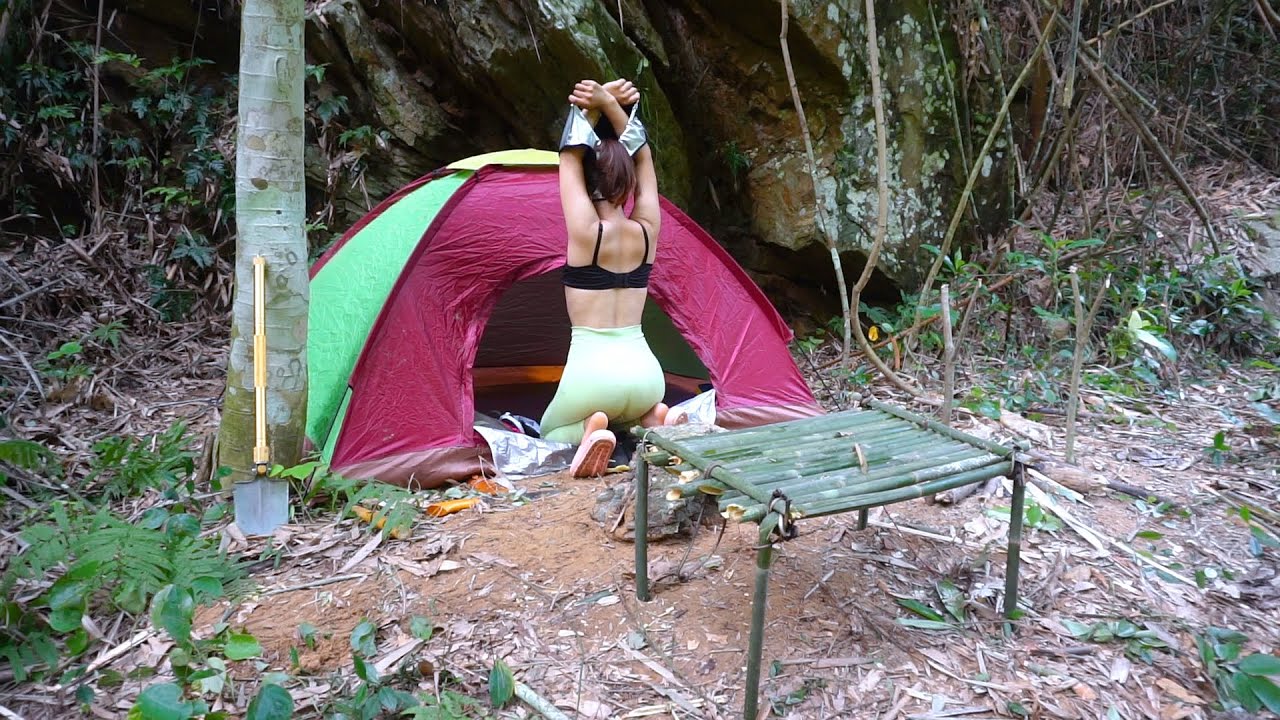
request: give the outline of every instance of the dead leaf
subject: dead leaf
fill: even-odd
[[[1182,702],[1190,704],[1204,704],[1205,701],[1173,680],[1168,678],[1161,678],[1154,684],[1168,695]]]
[[[1097,693],[1091,688],[1089,686],[1082,683],[1078,683],[1072,687],[1074,694],[1081,699],[1087,701],[1093,701],[1097,699]]]

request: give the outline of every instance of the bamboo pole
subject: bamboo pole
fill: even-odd
[[[750,477],[744,478],[760,489],[770,491],[776,487],[788,485],[793,488],[807,488],[842,483],[849,479],[864,481],[874,480],[930,467],[935,465],[978,456],[992,457],[988,451],[960,443],[930,446],[885,462],[869,465],[865,473],[858,465],[820,470],[817,474],[784,477],[780,475],[758,479]],[[719,499],[722,503],[741,499],[741,494],[730,490]]]
[[[568,716],[563,713],[550,702],[524,683],[516,682],[514,686],[515,695],[526,703],[546,720],[569,720]]]
[[[734,473],[722,466],[718,466],[713,469],[710,477],[728,486],[738,490],[747,496],[758,502],[764,503],[768,501],[768,496],[740,478]],[[704,467],[710,467],[713,462],[696,453],[680,447],[676,442],[663,437],[655,433],[651,433],[646,441],[659,446],[697,465]]]
[[[813,489],[809,492],[801,494],[788,487],[779,488],[800,511],[807,514],[806,510],[810,507],[831,502],[872,495],[925,485],[935,481],[996,466],[1006,467],[1008,462],[988,455],[959,461],[940,466],[923,468],[909,473],[892,475],[884,478],[863,483],[853,483],[842,487],[826,489]]]
[[[1100,309],[1101,303],[1106,294],[1110,284],[1110,274],[1105,278],[1090,307],[1089,314],[1085,315],[1083,298],[1080,292],[1078,273],[1074,265],[1070,272],[1071,287],[1073,291],[1076,317],[1076,335],[1069,386],[1069,394],[1065,432],[1065,458],[1068,463],[1075,463],[1074,451],[1076,423],[1079,400],[1079,387],[1084,354],[1093,323]]]
[[[743,448],[731,455],[727,453],[715,455],[708,453],[701,453],[711,461],[731,466],[737,469],[794,458],[812,457],[826,449],[840,451],[851,450],[855,444],[861,446],[864,452],[871,448],[879,450],[900,444],[912,436],[918,436],[921,432],[920,428],[898,420],[895,427],[888,427],[881,433],[840,437],[825,437],[820,439],[789,443],[783,446],[759,444]]]
[[[767,593],[772,554],[771,533],[779,521],[778,513],[772,513],[760,524],[755,577],[755,594],[753,599],[747,661],[746,694],[744,705],[744,720],[758,720],[759,681],[765,624],[767,613]]]
[[[965,485],[980,482],[1008,473],[1012,464],[1009,460],[986,467],[918,485],[863,495],[857,495],[810,505],[805,510],[805,517],[816,517],[891,504],[922,497]],[[743,522],[754,521],[763,516],[768,506],[763,504],[744,508],[738,519]]]
[[[728,446],[743,444],[747,441],[753,442],[757,439],[767,440],[790,439],[796,436],[832,430],[851,430],[869,424],[884,422],[886,418],[883,413],[864,410],[849,410],[817,417],[807,418],[728,432],[683,439],[681,443],[697,452],[703,453]],[[641,437],[648,429],[640,428]],[[661,433],[657,428],[648,434]]]
[[[642,459],[635,471],[636,492],[634,522],[634,529],[636,588],[636,594],[639,601],[646,602],[651,599],[648,580],[647,546],[649,475],[647,462]]]
[[[743,478],[755,487],[771,493],[776,488],[808,489],[813,488],[844,487],[852,480],[867,482],[927,468],[931,466],[982,455],[990,456],[988,452],[971,446],[957,444],[950,446],[943,446],[910,452],[862,469],[857,464],[843,468],[815,468],[808,474],[793,473],[789,471],[768,476]],[[719,503],[740,502],[744,496],[730,487],[719,498]]]
[[[952,406],[954,398],[955,356],[955,347],[953,339],[950,307],[949,284],[944,283],[941,287],[941,307],[944,342],[943,356],[944,368],[943,401],[941,412],[942,422],[950,428],[952,420]]]
[[[1020,564],[1020,550],[1023,520],[1023,512],[1026,483],[1023,467],[1019,464],[1013,468],[1013,493],[1011,501],[1010,526],[1007,551],[1004,613],[1007,619],[1014,619],[1017,612],[1018,580]]]
[[[846,430],[832,428],[819,433],[794,435],[789,437],[746,439],[742,444],[726,445],[708,450],[690,444],[680,443],[685,447],[720,462],[730,462],[736,457],[745,457],[763,447],[782,447],[787,449],[805,447],[843,441],[859,442],[904,429],[916,429],[913,425],[894,418],[885,418],[883,422],[872,424],[866,424]]]
[[[969,444],[986,449],[1001,457],[1009,457],[1014,453],[1014,449],[1008,448],[995,443],[957,430],[946,426],[933,420],[923,417],[881,402],[872,400],[868,403],[876,409],[884,411],[923,426],[938,433]]]
[[[911,427],[897,433],[858,443],[843,441],[816,444],[799,450],[791,449],[780,450],[764,447],[755,448],[758,454],[725,461],[715,458],[708,458],[709,463],[683,461],[665,468],[674,473],[693,471],[705,473],[706,469],[716,465],[725,467],[750,482],[780,477],[796,477],[856,466],[880,464],[912,454],[921,444],[921,429]]]

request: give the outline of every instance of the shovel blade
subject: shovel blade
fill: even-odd
[[[289,516],[289,485],[287,481],[260,478],[256,478],[247,482],[236,483],[234,489],[234,508],[237,527],[246,535],[271,535],[277,527],[288,522]]]

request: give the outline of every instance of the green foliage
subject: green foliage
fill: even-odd
[[[120,247],[159,245],[168,252],[166,266],[147,274],[153,289],[152,301],[166,319],[179,319],[205,289],[215,253],[207,238],[224,232],[234,209],[233,169],[222,149],[234,127],[235,97],[226,93],[227,82],[204,69],[210,59],[180,57],[157,66],[133,54],[94,49],[92,45],[47,29],[31,13],[30,3],[16,3],[5,18],[15,26],[38,25],[42,30],[22,38],[23,52],[10,56],[0,82],[0,151],[14,160],[0,182],[0,196],[9,199],[21,231],[73,237],[91,226],[100,201],[136,210],[107,219],[128,239]],[[113,91],[97,93],[98,111],[95,117],[95,74]],[[79,215],[68,217],[68,202],[79,205]],[[29,35],[15,28],[10,37]]]
[[[369,659],[376,653],[375,637],[376,627],[365,619],[353,631],[350,641],[353,652],[354,671],[359,681],[352,696],[341,700],[335,704],[335,713],[331,716],[337,720],[371,720],[382,717],[384,713],[399,714],[418,706],[420,701],[411,694],[393,687],[380,677]]]
[[[515,690],[515,683],[513,671],[501,658],[496,658],[489,675],[489,696],[491,706],[497,709],[502,707],[509,703],[514,696]]]
[[[1124,644],[1126,654],[1149,664],[1154,663],[1153,650],[1167,650],[1169,646],[1155,631],[1142,629],[1130,621],[1124,619],[1116,621],[1102,621],[1091,624],[1086,624],[1071,620],[1062,620],[1063,625],[1077,640],[1101,643],[1119,642]]]
[[[46,447],[38,443],[20,439],[6,439],[0,441],[0,464],[7,464],[25,470],[41,472],[57,475],[61,475],[61,467],[57,463],[57,456]],[[4,473],[0,471],[0,484],[4,481],[5,477]]]
[[[179,422],[152,438],[113,436],[97,442],[93,448],[95,454],[85,483],[90,486],[101,485],[100,492],[108,500],[141,494],[149,489],[172,488],[193,472],[196,453],[191,447],[193,440],[186,433],[185,423]]]
[[[78,655],[89,647],[80,620],[102,602],[111,609],[139,615],[151,604],[153,620],[180,643],[189,640],[194,606],[223,595],[229,585],[244,574],[235,560],[219,552],[215,538],[199,538],[180,514],[172,516],[159,527],[151,528],[124,522],[103,509],[92,514],[75,514],[76,506],[54,504],[51,522],[31,525],[20,533],[29,549],[15,557],[0,582],[0,590],[10,597],[16,582],[50,576],[59,565],[67,567],[48,590],[27,606],[11,602],[5,607],[9,622],[0,634],[0,657],[6,657],[17,677],[24,677],[37,659],[50,666],[48,650],[61,638],[69,655]]]
[[[400,487],[373,481],[348,479],[330,471],[326,464],[310,460],[293,467],[274,466],[270,472],[271,476],[298,480],[311,479],[310,487],[302,494],[304,504],[311,504],[322,498],[329,498],[331,509],[339,501],[343,502],[342,515],[350,514],[357,505],[366,504],[377,507],[372,520],[372,527],[376,528],[380,526],[383,533],[407,533],[420,515],[419,497],[412,492]],[[466,492],[465,487],[458,492]]]
[[[1253,653],[1242,657],[1243,645],[1249,638],[1240,632],[1210,627],[1205,634],[1197,637],[1197,646],[1206,677],[1213,683],[1221,707],[1229,710],[1240,708],[1255,714],[1264,708],[1274,713],[1280,713],[1280,660],[1276,655]]]
[[[479,701],[452,690],[443,690],[438,697],[428,695],[421,698],[421,704],[404,710],[401,714],[414,720],[469,720],[489,717]]]
[[[90,367],[82,361],[83,345],[75,340],[63,343],[60,347],[46,355],[43,359],[36,363],[36,369],[47,378],[63,381],[90,376],[92,372]]]
[[[966,625],[968,621],[966,610],[968,598],[951,580],[941,580],[935,584],[936,598],[941,610],[911,598],[897,598],[897,603],[912,613],[917,617],[901,617],[896,620],[900,625],[917,629],[932,630],[953,630]]]

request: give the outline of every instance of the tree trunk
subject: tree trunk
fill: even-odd
[[[306,392],[306,337],[308,313],[308,251],[304,228],[305,212],[303,103],[305,64],[303,49],[304,0],[244,0],[242,22],[236,172],[237,256],[232,330],[219,447],[219,463],[232,469],[224,489],[233,481],[249,479],[253,466],[254,431],[253,312],[253,257],[262,256],[266,260],[265,305],[267,387],[266,422],[271,462],[287,466],[299,462],[303,447]]]

